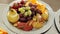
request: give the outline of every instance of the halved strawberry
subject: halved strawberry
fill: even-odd
[[[17,26],[18,25],[17,27],[20,29],[23,29],[25,27],[26,23],[22,22],[18,22]]]
[[[25,31],[29,31],[33,29],[33,27],[28,25],[24,25],[26,26],[22,29]]]
[[[21,29],[25,31],[29,31],[33,29],[34,28],[26,23],[22,22],[18,22],[17,26],[18,25],[17,27],[20,29]]]

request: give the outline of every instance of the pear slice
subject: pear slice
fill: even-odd
[[[11,9],[8,13],[7,15],[8,19],[11,23],[14,23],[18,21],[19,20],[19,16],[16,11],[15,9]]]
[[[31,25],[36,29],[38,29],[44,26],[42,25],[45,23],[41,22],[35,22]]]

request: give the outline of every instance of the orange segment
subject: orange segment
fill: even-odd
[[[36,0],[28,0],[28,2],[36,3]]]
[[[46,5],[38,4],[37,5],[37,9],[41,10],[42,13],[44,13],[46,9],[45,6]]]
[[[0,34],[8,34],[6,31],[0,28]]]

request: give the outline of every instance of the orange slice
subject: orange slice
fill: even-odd
[[[37,3],[37,9],[41,10],[42,13],[44,13],[46,9],[45,5],[41,4],[42,3]]]
[[[0,28],[0,34],[8,34],[6,31]]]
[[[28,2],[36,3],[36,0],[28,0]]]
[[[24,5],[27,6],[28,6],[29,3],[31,3],[35,4],[36,2],[36,0],[27,0],[26,4]]]

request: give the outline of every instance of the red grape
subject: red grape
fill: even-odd
[[[32,6],[36,8],[38,6],[35,4],[29,3],[29,6],[32,7]]]
[[[22,4],[20,3],[18,3],[18,8],[22,7]]]
[[[16,3],[14,3],[12,7],[12,8],[17,9],[18,8],[18,4]]]
[[[24,4],[25,4],[25,1],[23,0],[19,3]]]
[[[32,6],[34,5],[31,3],[29,3],[30,8]]]

